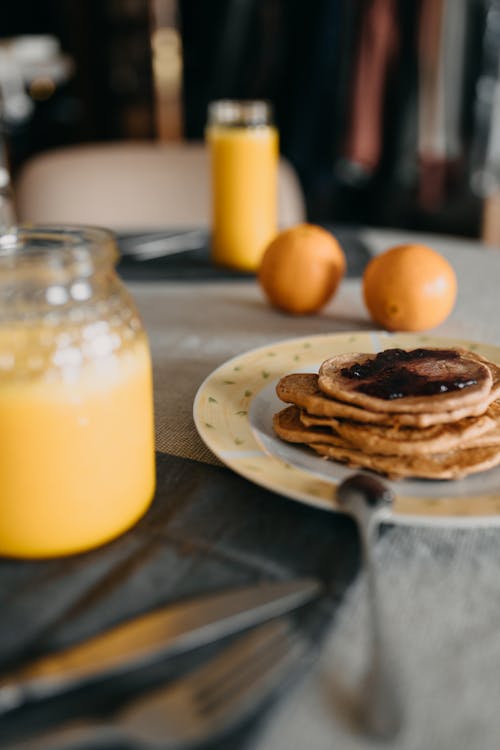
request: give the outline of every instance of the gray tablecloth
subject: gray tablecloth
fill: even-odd
[[[387,530],[376,550],[381,572],[381,586],[390,634],[399,663],[406,714],[405,728],[394,745],[402,750],[496,748],[500,734],[500,717],[498,710],[500,663],[500,532],[496,528],[460,531],[451,529],[394,527]],[[292,336],[372,328],[362,301],[359,279],[347,279],[325,311],[320,316],[291,318],[269,309],[255,283],[236,284],[132,286],[151,332],[156,368],[158,443],[160,449],[211,463],[213,456],[200,442],[191,419],[192,399],[201,380],[226,359],[253,347]],[[362,666],[367,636],[363,580],[354,583],[331,630],[316,669],[270,718],[256,745],[259,750],[326,749],[331,747],[367,748],[373,745],[350,728],[347,696]],[[443,253],[455,267],[459,284],[458,302],[451,316],[434,334],[500,344],[500,253],[464,241],[419,237]],[[412,238],[407,233],[367,231],[361,237],[374,253]],[[333,547],[331,561],[333,569],[339,562]]]
[[[360,279],[348,278],[320,316],[290,318],[269,308],[254,280],[128,282],[149,332],[154,363],[159,492],[150,512],[133,531],[100,550],[67,560],[38,563],[0,561],[0,660],[5,664],[77,640],[132,614],[184,596],[258,578],[283,578],[298,574],[316,573],[326,584],[326,597],[299,616],[298,627],[322,648],[315,668],[257,723],[229,741],[228,747],[274,750],[372,747],[349,723],[350,693],[364,662],[367,628],[363,579],[357,578],[359,551],[355,529],[347,517],[316,510],[261,490],[223,467],[199,439],[192,420],[192,404],[198,386],[213,369],[232,356],[256,346],[296,336],[372,328],[361,298]],[[393,746],[402,750],[422,748],[497,748],[500,726],[498,711],[500,652],[500,532],[495,528],[469,530],[387,527],[377,546],[383,600],[390,636],[399,662],[406,715],[405,729]],[[429,242],[448,257],[458,273],[459,295],[455,311],[435,333],[500,344],[498,293],[500,286],[500,255],[470,243],[429,238]],[[32,729],[71,714],[112,709],[120,700],[150,683],[167,678],[183,665],[170,662],[101,689],[29,711],[0,722],[0,742],[19,735],[21,725]],[[408,234],[367,231],[359,236],[373,253],[409,238]]]

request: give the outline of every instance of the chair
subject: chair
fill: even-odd
[[[483,199],[483,206],[481,230],[480,235],[482,242],[496,249],[500,249],[500,192],[496,191]]]
[[[87,224],[105,226],[118,231],[170,228],[210,227],[210,168],[208,151],[203,143],[166,144],[157,142],[126,142],[81,145],[56,149],[35,156],[24,165],[14,186],[18,220],[24,222]],[[304,199],[294,168],[282,157],[279,166],[278,192],[279,198],[279,224],[284,227],[303,221],[305,216]]]

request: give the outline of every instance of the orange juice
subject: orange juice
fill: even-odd
[[[134,342],[112,356],[84,364],[72,378],[38,376],[34,378],[10,379],[0,385],[0,435],[2,439],[0,455],[0,554],[21,557],[42,557],[82,551],[111,539],[131,526],[144,512],[152,501],[155,479],[151,364],[146,337],[138,336]]]
[[[212,257],[216,263],[252,272],[258,268],[265,247],[277,232],[277,196],[278,132],[272,125],[263,123],[249,125],[237,123],[217,122],[217,110],[206,132],[211,154],[213,209],[212,244]],[[241,117],[239,109],[236,114]]]

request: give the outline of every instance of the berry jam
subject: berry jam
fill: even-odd
[[[390,400],[411,396],[429,396],[463,389],[476,384],[478,375],[481,371],[481,367],[470,360],[463,361],[458,352],[447,349],[426,349],[422,348],[409,351],[393,348],[379,353],[374,357],[363,363],[357,363],[341,370],[341,375],[350,380],[360,380],[355,390],[381,399]]]

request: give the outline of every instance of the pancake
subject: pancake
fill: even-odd
[[[467,417],[454,422],[417,429],[409,427],[360,424],[344,420],[330,420],[330,428],[358,449],[371,453],[386,455],[410,455],[448,452],[464,444],[471,445],[479,437],[493,431],[500,426],[500,408],[497,401],[483,415],[476,417]],[[300,420],[306,429],[314,429],[308,422],[307,415],[300,414]],[[326,430],[325,426],[315,428]]]
[[[354,468],[367,468],[394,479],[401,479],[411,477],[431,479],[460,479],[470,474],[481,472],[500,464],[500,451],[497,446],[463,448],[448,452],[428,455],[411,455],[389,456],[365,453],[352,448],[316,443],[310,446],[320,455],[346,464]]]
[[[488,407],[491,402],[500,397],[500,368],[496,367],[493,389],[484,400],[475,404],[444,412],[390,413],[376,412],[344,402],[326,395],[318,387],[318,375],[314,373],[289,374],[282,377],[276,386],[276,393],[283,402],[294,404],[304,410],[310,421],[303,423],[307,426],[328,426],[328,421],[330,417],[348,419],[362,423],[393,426],[397,425],[419,427],[427,427],[432,425],[453,422],[468,416],[476,416],[482,414]]]
[[[487,417],[495,426],[489,431],[470,436],[461,444],[457,443],[454,449],[425,452],[387,454],[368,451],[352,443],[341,434],[316,428],[305,428],[301,421],[299,408],[292,406],[284,409],[274,416],[273,425],[277,435],[287,442],[304,444],[322,456],[342,462],[354,467],[368,468],[395,478],[414,477],[441,479],[460,478],[469,474],[490,468],[500,463],[500,426],[493,417],[500,419],[500,404],[496,404],[494,409],[496,413]],[[420,431],[414,430],[417,435]]]
[[[273,416],[273,427],[277,435],[282,439],[288,442],[297,443],[312,444],[316,442],[339,446],[347,445],[346,440],[331,430],[324,430],[320,428],[308,428],[304,426],[300,420],[300,410],[295,406],[289,406]]]
[[[500,426],[488,432],[478,436],[473,439],[469,442],[466,442],[463,447],[492,447],[496,446],[500,448]]]
[[[281,378],[276,387],[276,392],[279,398],[286,403],[294,404],[304,409],[309,413],[317,416],[350,418],[360,422],[376,423],[385,424],[389,422],[386,415],[382,413],[373,413],[349,404],[344,403],[328,397],[318,388],[318,375],[313,373],[302,373],[300,374],[288,374]]]
[[[459,348],[433,349],[389,349],[378,354],[341,354],[327,360],[321,365],[318,377],[312,373],[286,375],[277,385],[276,391],[281,400],[293,404],[275,415],[273,423],[276,434],[287,442],[301,443],[325,458],[374,471],[395,478],[458,479],[500,464],[500,367],[482,356]]]
[[[319,389],[328,396],[374,412],[391,413],[421,413],[448,412],[471,405],[485,404],[490,396],[493,384],[492,371],[483,359],[459,348],[443,349],[429,348],[411,350],[389,349],[377,354],[339,354],[325,361],[320,367],[318,381]]]
[[[326,434],[322,431],[305,428],[300,421],[297,407],[288,407],[274,416],[274,427],[278,435],[287,442],[302,443],[323,457],[335,460],[353,467],[359,467],[372,470],[395,479],[411,477],[434,479],[456,479],[494,467],[500,463],[500,426],[496,427],[488,433],[480,434],[460,448],[428,454],[410,454],[389,455],[366,452],[351,444],[341,436],[334,433]]]

